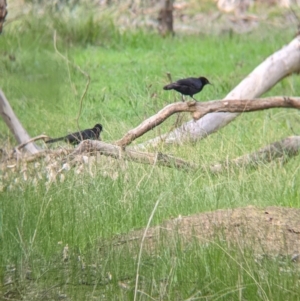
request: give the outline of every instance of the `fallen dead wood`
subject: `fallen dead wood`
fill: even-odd
[[[300,108],[300,98],[296,97],[273,97],[271,98],[249,100],[229,100],[213,101],[205,103],[195,102],[182,102],[171,104],[167,106],[155,115],[149,118],[136,128],[127,133],[122,139],[117,142],[119,145],[110,144],[100,141],[90,140],[82,141],[75,150],[69,149],[64,149],[56,151],[44,150],[23,158],[25,162],[32,162],[46,156],[50,156],[54,158],[60,157],[63,162],[71,162],[78,155],[98,152],[103,155],[112,157],[116,159],[121,159],[146,164],[179,168],[177,169],[208,171],[214,173],[223,171],[233,166],[251,166],[263,163],[267,163],[276,159],[286,160],[298,154],[300,147],[300,136],[293,136],[271,144],[262,148],[256,152],[242,156],[238,158],[215,164],[202,166],[166,154],[142,152],[129,148],[125,149],[124,147],[135,139],[159,124],[171,115],[178,112],[191,112],[197,119],[211,112],[220,112],[224,111],[231,112],[249,112],[277,107],[288,108]],[[23,147],[30,145],[32,141],[39,139],[43,139],[48,136],[42,135],[23,143],[16,148],[17,150]],[[9,158],[10,164],[13,158]]]
[[[221,163],[210,165],[209,170],[210,172],[215,173],[221,172],[228,168],[232,166],[239,167],[248,167],[252,166],[254,167],[260,164],[268,163],[274,161],[278,159],[284,163],[294,156],[297,156],[300,150],[300,136],[291,136],[281,140],[273,143],[262,148],[255,152],[241,156],[241,157]]]
[[[40,140],[44,140],[49,138],[49,136],[45,135],[40,135],[33,138],[32,138],[25,142],[20,144],[13,149],[8,156],[7,156],[2,160],[4,161],[15,160],[13,159],[20,160],[18,159],[24,160],[24,158],[26,158],[25,161],[28,161],[28,154],[27,156],[22,153],[21,150],[23,148],[29,144],[36,141]],[[32,154],[37,156],[35,157],[39,157],[36,155],[44,156],[44,154],[48,151],[46,150],[41,150],[37,153]]]
[[[115,143],[123,148],[139,137],[160,124],[173,114],[181,112],[192,112],[194,119],[198,119],[209,113],[216,112],[249,112],[274,108],[293,108],[300,109],[300,97],[274,97],[258,99],[252,99],[242,100],[238,99],[232,100],[218,100],[207,102],[179,102],[168,105],[157,113],[144,121],[137,127],[126,133],[121,139]]]
[[[58,158],[64,159],[64,158],[75,150],[71,149],[61,148],[62,149],[50,150],[42,150],[37,153],[30,155],[26,154],[22,154],[22,156],[14,156],[12,155],[7,158],[4,158],[0,163],[0,169],[2,170],[8,168],[16,167],[19,163],[32,163],[37,161],[40,159],[44,159],[48,157],[47,161],[51,161],[51,159],[58,160]]]
[[[241,113],[279,107],[286,108],[300,108],[300,100],[296,97],[277,97],[261,99],[251,99],[260,95],[268,90],[284,77],[295,72],[300,72],[300,37],[298,36],[287,46],[272,55],[260,65],[232,91],[228,94],[225,100],[205,103],[195,102],[177,103],[169,105],[153,116],[147,119],[136,128],[130,131],[114,145],[96,141],[83,141],[75,151],[71,150],[70,158],[78,154],[95,151],[107,156],[148,164],[180,168],[188,170],[208,170],[212,172],[220,172],[230,166],[252,165],[256,162],[269,162],[277,158],[282,158],[286,159],[297,154],[299,149],[299,136],[288,138],[261,149],[257,152],[240,157],[233,160],[207,166],[197,166],[181,159],[159,153],[144,153],[124,148],[134,140],[161,123],[174,113],[183,112],[191,112],[194,119],[166,135],[158,137],[147,143],[141,145],[142,147],[155,146],[163,140],[168,143],[182,142],[186,139],[197,140],[204,137],[226,125]],[[18,143],[25,147],[33,155],[25,160],[33,160],[50,152],[39,151],[33,143],[27,143],[31,139],[14,114],[2,91],[0,89],[0,113],[10,129],[14,134]]]
[[[299,153],[300,149],[300,136],[291,136],[261,148],[257,151],[249,154],[244,155],[235,159],[229,160],[219,163],[207,165],[198,165],[175,157],[160,153],[148,153],[133,150],[128,148],[124,150],[120,147],[100,141],[88,140],[81,142],[77,149],[70,154],[69,160],[71,160],[80,154],[100,152],[100,154],[118,159],[122,159],[135,162],[146,164],[177,168],[187,170],[196,170],[204,172],[208,171],[212,173],[221,173],[231,167],[251,167],[271,162],[279,159],[283,162],[285,162]]]
[[[80,154],[87,153],[93,153],[98,152],[103,155],[111,157],[117,159],[122,159],[140,163],[170,167],[175,167],[179,169],[196,169],[199,167],[196,165],[188,162],[176,157],[160,153],[151,153],[141,152],[129,149],[124,150],[120,147],[116,145],[109,144],[101,141],[91,140],[86,140],[81,142],[74,152],[71,153],[68,159],[71,160],[76,156]]]
[[[234,88],[225,98],[225,100],[232,99],[252,99],[258,97],[272,88],[277,83],[285,77],[291,74],[300,72],[300,36],[298,36],[290,42],[290,43],[271,55],[251,72],[246,78],[241,81],[239,85]],[[228,113],[216,112],[207,115],[197,121],[191,120],[183,124],[183,125],[168,133],[154,138],[144,143],[138,145],[137,147],[144,149],[150,146],[155,147],[163,141],[168,144],[177,143],[183,143],[186,141],[197,141],[217,131],[225,126],[235,119],[240,113]]]
[[[294,156],[297,156],[300,150],[300,136],[291,136],[286,138],[268,145],[259,149],[259,150],[252,153],[241,156],[237,158],[219,163],[207,165],[201,165],[191,164],[187,162],[180,159],[176,158],[176,162],[183,162],[178,165],[173,163],[174,157],[167,156],[162,154],[160,155],[163,160],[164,161],[158,160],[155,163],[158,165],[181,167],[188,169],[199,170],[204,172],[208,171],[212,173],[220,173],[226,170],[231,167],[254,167],[263,164],[269,163],[274,161],[279,160],[284,163]],[[129,151],[132,155],[125,159],[131,159],[138,154],[148,154],[150,153],[145,153]],[[153,160],[152,162],[144,160],[142,163],[153,164]],[[152,158],[155,156],[152,154]],[[127,151],[125,149],[125,154]]]
[[[39,140],[44,140],[45,142],[45,139],[49,139],[50,137],[46,135],[40,135],[35,137],[30,139],[30,140],[23,143],[19,145],[14,149],[19,150],[23,148],[28,144]]]
[[[51,165],[52,159],[59,164],[60,161],[64,166],[57,173],[67,170],[81,162],[85,162],[83,159],[78,161],[78,157],[88,154],[95,155],[96,153],[119,160],[119,159],[156,166],[172,167],[186,171],[197,171],[201,173],[221,173],[226,171],[230,168],[241,167],[245,168],[250,167],[254,167],[278,160],[283,163],[287,162],[291,158],[299,154],[300,148],[300,136],[291,136],[261,148],[257,151],[231,160],[227,160],[223,162],[208,165],[191,163],[180,158],[160,153],[147,153],[138,151],[128,148],[124,150],[118,146],[95,140],[86,140],[80,143],[76,149],[45,150],[33,155],[27,156],[22,159],[23,163],[35,162],[42,158],[46,158]],[[14,160],[8,160],[1,163],[1,169],[17,167],[17,159]],[[68,168],[65,168],[65,163],[67,163]]]
[[[19,144],[26,144],[24,148],[29,152],[29,153],[34,154],[38,153],[39,151],[36,145],[32,143],[28,143],[28,142],[31,138],[30,137],[14,113],[10,105],[3,92],[0,89],[0,114],[7,125],[13,134],[14,134],[15,138]]]

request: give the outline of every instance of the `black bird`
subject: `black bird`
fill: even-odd
[[[103,128],[101,124],[97,124],[91,129],[86,129],[82,131],[72,133],[66,136],[61,137],[52,139],[46,141],[46,143],[52,143],[63,140],[64,141],[73,145],[79,144],[80,142],[84,140],[91,139],[93,140],[98,139]]]
[[[197,100],[192,96],[195,94],[199,93],[203,88],[206,84],[211,84],[207,78],[203,77],[196,78],[192,77],[191,78],[181,79],[177,81],[167,85],[162,88],[165,90],[171,90],[173,89],[182,94],[182,100],[184,101],[183,95],[187,95],[191,97],[192,99]]]

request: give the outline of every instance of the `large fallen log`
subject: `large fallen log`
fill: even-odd
[[[250,73],[245,79],[224,98],[225,100],[232,99],[253,99],[258,97],[270,89],[283,78],[293,73],[300,73],[300,36],[297,37],[284,47],[270,56]],[[170,144],[175,143],[183,143],[190,140],[195,141],[199,140],[217,131],[225,126],[237,117],[239,113],[218,113],[209,114],[197,121],[191,120],[167,134],[162,135],[139,145],[140,148],[154,147],[163,141]]]
[[[94,153],[98,152],[103,155],[117,159],[121,159],[145,164],[169,167],[173,167],[178,169],[182,169],[186,171],[199,171],[204,173],[208,172],[215,173],[220,173],[232,167],[254,167],[260,164],[268,163],[277,160],[284,162],[299,154],[300,148],[300,136],[291,136],[261,148],[257,151],[234,159],[218,163],[206,165],[198,165],[175,157],[160,153],[153,153],[136,151],[131,149],[125,149],[125,150],[118,146],[109,144],[101,141],[90,140],[82,141],[76,150],[69,155],[68,159],[70,161],[78,155],[89,153]]]
[[[3,92],[0,89],[0,114],[7,125],[15,137],[15,138],[19,144],[25,144],[27,145],[23,147],[30,153],[33,154],[40,152],[39,151],[37,147],[34,143],[26,143],[31,139],[30,137],[14,113],[10,105]]]
[[[116,145],[109,144],[101,141],[91,140],[87,140],[81,142],[74,152],[73,151],[67,159],[70,160],[80,154],[91,153],[99,152],[100,154],[111,157],[116,159],[120,159],[146,164],[163,166],[189,170],[198,168],[197,164],[190,163],[182,159],[172,156],[165,154],[159,153],[161,152],[156,153],[142,152],[129,149],[124,150],[120,147]]]
[[[112,157],[116,159],[122,159],[145,164],[166,166],[167,167],[174,167],[180,169],[209,171],[214,173],[222,171],[231,166],[241,166],[256,165],[259,163],[266,163],[279,158],[283,159],[297,155],[300,147],[300,136],[290,137],[265,147],[254,153],[245,155],[233,160],[206,166],[201,166],[166,154],[158,153],[141,152],[136,150],[124,147],[137,137],[148,131],[152,128],[163,122],[166,118],[175,113],[184,111],[191,112],[198,118],[212,112],[228,111],[231,112],[249,112],[277,107],[290,108],[300,108],[300,98],[296,97],[274,97],[270,98],[247,100],[230,100],[214,101],[203,103],[195,102],[182,102],[171,104],[167,106],[155,115],[149,118],[136,128],[129,132],[115,145],[99,141],[94,141],[88,140],[81,142],[74,151],[70,150],[66,152],[66,156],[63,160],[64,162],[71,161],[78,155],[98,152],[103,155]],[[51,150],[46,150],[32,156],[28,156],[23,160],[30,162],[47,155],[51,154]],[[20,145],[15,149],[20,149],[31,144],[31,142],[39,139],[43,139],[48,136],[42,135]],[[62,153],[58,153],[60,158]],[[54,158],[56,153],[53,152]]]

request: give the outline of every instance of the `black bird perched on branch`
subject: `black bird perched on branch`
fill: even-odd
[[[61,137],[48,140],[46,143],[52,143],[63,140],[64,141],[73,145],[79,144],[80,142],[84,140],[91,139],[93,140],[98,139],[103,128],[101,124],[97,124],[91,129],[86,129],[82,131],[72,133],[66,136]]]
[[[182,94],[182,100],[184,101],[183,95],[187,95],[191,97],[192,99],[196,100],[193,96],[193,95],[198,93],[202,90],[205,85],[210,84],[211,84],[207,78],[203,77],[196,78],[192,77],[191,78],[181,79],[177,81],[167,85],[162,88],[165,90],[171,90],[173,89]]]

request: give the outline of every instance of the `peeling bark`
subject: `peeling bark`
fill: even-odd
[[[212,173],[220,173],[225,171],[231,167],[254,167],[263,164],[269,163],[279,159],[283,162],[287,161],[291,158],[298,155],[300,150],[300,136],[291,136],[263,147],[256,151],[231,160],[224,161],[224,162],[207,165],[196,165],[175,157],[159,153],[158,154],[137,152],[129,149],[124,151],[120,148],[97,141],[85,141],[88,143],[92,143],[92,146],[88,144],[90,148],[93,147],[95,151],[99,151],[104,155],[108,155],[116,158],[121,157],[127,160],[133,161],[146,164],[156,165],[161,165],[169,167],[174,167],[186,170],[195,170],[204,172],[208,171]],[[84,145],[82,148],[78,148],[74,153],[74,155],[86,150]]]
[[[23,162],[33,162],[44,157],[52,157],[55,161],[58,157],[63,162],[68,162],[69,167],[75,166],[78,162],[77,156],[88,154],[92,155],[98,152],[102,155],[111,157],[117,160],[125,160],[155,166],[162,166],[172,168],[176,168],[185,171],[197,171],[205,174],[208,172],[215,174],[225,172],[230,168],[251,167],[255,167],[278,160],[284,163],[293,157],[298,155],[300,151],[300,136],[291,136],[263,147],[257,151],[231,160],[227,160],[223,162],[205,165],[198,165],[173,156],[161,153],[153,153],[136,151],[128,148],[124,150],[118,146],[95,140],[86,140],[80,143],[78,147],[74,150],[70,149],[48,150],[42,151],[33,155],[24,157]],[[1,163],[1,168],[16,166],[16,160],[9,159]],[[61,173],[64,169],[64,166],[60,171]]]

